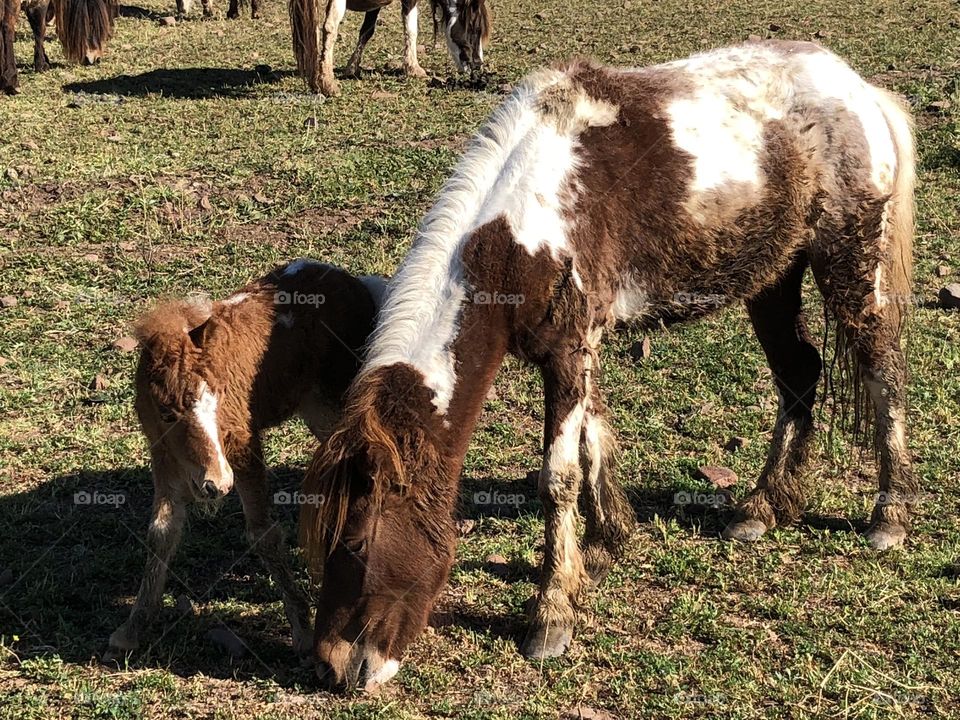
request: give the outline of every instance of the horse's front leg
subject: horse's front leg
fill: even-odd
[[[47,24],[52,6],[46,2],[39,2],[34,4],[27,5],[25,10],[34,38],[34,68],[36,72],[42,72],[48,70],[50,66],[44,47]]]
[[[246,536],[254,552],[258,555],[271,578],[280,586],[285,613],[291,626],[294,650],[302,657],[308,657],[311,651],[311,640],[309,614],[309,600],[294,576],[280,526],[271,518],[269,493],[266,481],[266,473],[259,444],[248,451],[242,462],[233,463],[235,482],[243,507],[246,524]]]
[[[577,536],[577,505],[582,477],[580,458],[581,435],[589,399],[587,371],[583,352],[577,349],[560,347],[542,367],[545,395],[544,459],[539,478],[538,491],[543,507],[545,527],[545,546],[539,590],[528,634],[521,651],[528,657],[542,658],[559,656],[566,650],[572,639],[576,610],[582,593],[589,583]]]
[[[129,618],[110,636],[107,660],[138,648],[140,635],[155,614],[165,587],[169,563],[179,543],[186,514],[186,505],[181,499],[172,497],[158,489],[154,500],[152,517],[147,534],[147,557],[142,581]]]
[[[401,9],[404,25],[404,69],[407,75],[413,77],[426,77],[426,73],[419,64],[417,54],[418,20],[419,12],[416,0],[402,0]]]

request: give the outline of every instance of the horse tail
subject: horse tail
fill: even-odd
[[[117,0],[55,0],[57,31],[66,59],[73,63],[89,65],[98,61],[102,56],[106,45],[113,35],[115,18],[118,10]]]
[[[298,71],[313,92],[320,92],[320,71],[322,31],[326,3],[322,0],[290,0],[289,4],[293,49]]]
[[[885,117],[895,145],[897,165],[893,190],[886,207],[884,260],[887,266],[890,301],[887,306],[893,314],[895,325],[901,331],[912,303],[912,250],[914,230],[915,147],[913,133],[913,121],[906,103],[899,97],[883,89],[875,88],[877,101]]]

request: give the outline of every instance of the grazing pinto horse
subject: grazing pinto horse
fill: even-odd
[[[117,0],[23,0],[23,9],[28,18],[34,36],[34,68],[36,72],[49,70],[49,62],[44,46],[47,23],[56,15],[57,31],[66,59],[71,62],[89,65],[96,63],[102,56],[105,45],[113,35],[114,21],[117,11]],[[21,5],[20,0],[0,0],[3,4],[2,22],[0,26],[0,92],[12,94],[17,92],[18,82],[13,47],[14,32],[18,13]]]
[[[489,386],[508,351],[540,367],[545,393],[544,457],[538,485],[545,518],[545,547],[540,585],[523,653],[536,658],[560,655],[568,647],[582,594],[622,551],[631,531],[633,513],[612,473],[612,441],[596,379],[601,336],[618,321],[648,326],[702,316],[718,304],[744,300],[782,398],[766,467],[724,534],[751,541],[770,528],[796,521],[804,506],[800,476],[810,439],[821,360],[801,318],[801,279],[809,265],[873,401],[879,446],[881,500],[875,508],[867,539],[878,550],[903,542],[915,490],[905,435],[905,364],[899,341],[910,285],[914,160],[910,117],[895,97],[866,83],[836,56],[811,43],[768,42],[723,49],[654,67],[621,69],[575,61],[530,75],[487,120],[423,221],[412,248],[394,279],[362,369],[349,391],[341,425],[315,456],[304,482],[305,492],[325,494],[326,505],[302,508],[301,538],[315,568],[324,565],[314,632],[318,672],[334,685],[376,686],[392,677],[407,644],[420,633],[453,563],[458,475]],[[585,537],[577,544],[578,500],[585,511]]]
[[[339,94],[339,85],[334,76],[333,51],[340,25],[346,10],[365,12],[365,17],[361,27],[357,46],[346,67],[346,77],[359,77],[363,49],[375,32],[378,15],[382,9],[394,0],[326,0],[322,16],[319,0],[289,0],[294,51],[299,71],[313,91],[332,96]],[[482,65],[484,45],[488,43],[491,26],[490,12],[485,0],[431,0],[435,31],[442,23],[449,52],[458,69],[479,71]],[[418,0],[401,0],[401,12],[405,30],[404,69],[412,77],[427,77],[417,60]]]
[[[143,347],[136,377],[136,409],[150,448],[155,492],[153,515],[147,534],[148,554],[143,579],[129,618],[110,638],[111,656],[137,648],[140,635],[157,608],[164,589],[167,568],[178,543],[188,502],[218,500],[236,486],[243,504],[248,539],[283,594],[284,609],[292,627],[294,646],[301,654],[309,653],[309,603],[290,570],[279,527],[270,518],[270,500],[261,444],[263,432],[298,414],[318,437],[330,431],[339,413],[342,395],[359,367],[359,357],[374,321],[384,285],[382,278],[355,278],[331,266],[300,260],[274,271],[211,307],[179,301],[160,306],[141,321],[136,331]]]

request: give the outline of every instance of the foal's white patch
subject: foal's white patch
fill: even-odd
[[[398,672],[400,665],[399,661],[395,659],[388,659],[380,665],[378,669],[372,675],[367,678],[365,688],[368,690],[374,690],[377,686],[385,684],[393,678]],[[370,659],[368,656],[368,665]],[[379,660],[379,653],[377,657]]]
[[[585,414],[585,407],[584,402],[580,401],[562,422],[560,427],[560,431],[548,449],[546,461],[546,468],[550,474],[551,481],[555,478],[561,478],[570,471],[579,467],[580,449],[580,440]]]
[[[211,392],[205,381],[201,383],[198,389],[199,397],[194,406],[192,412],[214,451],[216,467],[218,474],[218,485],[225,491],[229,490],[233,480],[233,471],[226,459],[219,436],[217,415],[218,401],[217,396]]]
[[[240,303],[248,299],[250,295],[247,293],[237,293],[225,298],[222,302],[226,305],[235,305]]]
[[[649,308],[649,297],[645,289],[638,284],[636,279],[630,272],[622,276],[620,285],[610,310],[615,320],[629,321],[645,315]]]
[[[562,134],[537,111],[541,91],[567,77],[562,72],[551,70],[532,75],[497,109],[476,137],[419,227],[413,246],[389,285],[377,328],[371,340],[368,358],[361,373],[402,362],[422,372],[426,386],[434,392],[433,403],[439,413],[446,414],[456,386],[456,359],[451,349],[459,331],[459,318],[468,295],[461,255],[464,244],[476,229],[501,215],[505,215],[517,241],[533,254],[545,247],[556,256],[566,253],[566,221],[562,216],[564,187],[575,168],[576,137]],[[471,288],[492,293],[500,288]]]

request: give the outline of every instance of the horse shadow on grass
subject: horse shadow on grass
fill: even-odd
[[[12,646],[20,659],[56,655],[64,662],[86,664],[103,656],[110,633],[125,620],[140,582],[146,551],[144,541],[152,500],[152,482],[148,468],[144,466],[105,471],[83,471],[63,476],[28,491],[0,496],[0,635],[19,637]],[[172,561],[166,591],[167,602],[141,640],[141,648],[127,659],[130,667],[161,668],[188,678],[199,673],[213,677],[270,677],[282,686],[311,685],[312,671],[301,666],[290,644],[289,627],[281,608],[279,588],[273,585],[244,538],[244,521],[237,493],[230,493],[214,515],[192,507],[179,550]],[[273,467],[272,491],[297,490],[303,474],[302,468]],[[273,510],[290,544],[295,536],[296,508],[278,504]],[[239,639],[226,647],[207,638],[208,631],[227,627]],[[189,598],[190,610],[172,607],[171,598]]]
[[[276,83],[286,76],[294,74],[290,71],[275,70],[263,64],[252,69],[230,68],[162,68],[135,75],[122,74],[111,78],[68,83],[63,86],[64,92],[85,95],[102,95],[126,97],[144,97],[154,95],[161,95],[168,98],[194,100],[221,97],[237,98],[254,97],[257,86]]]

